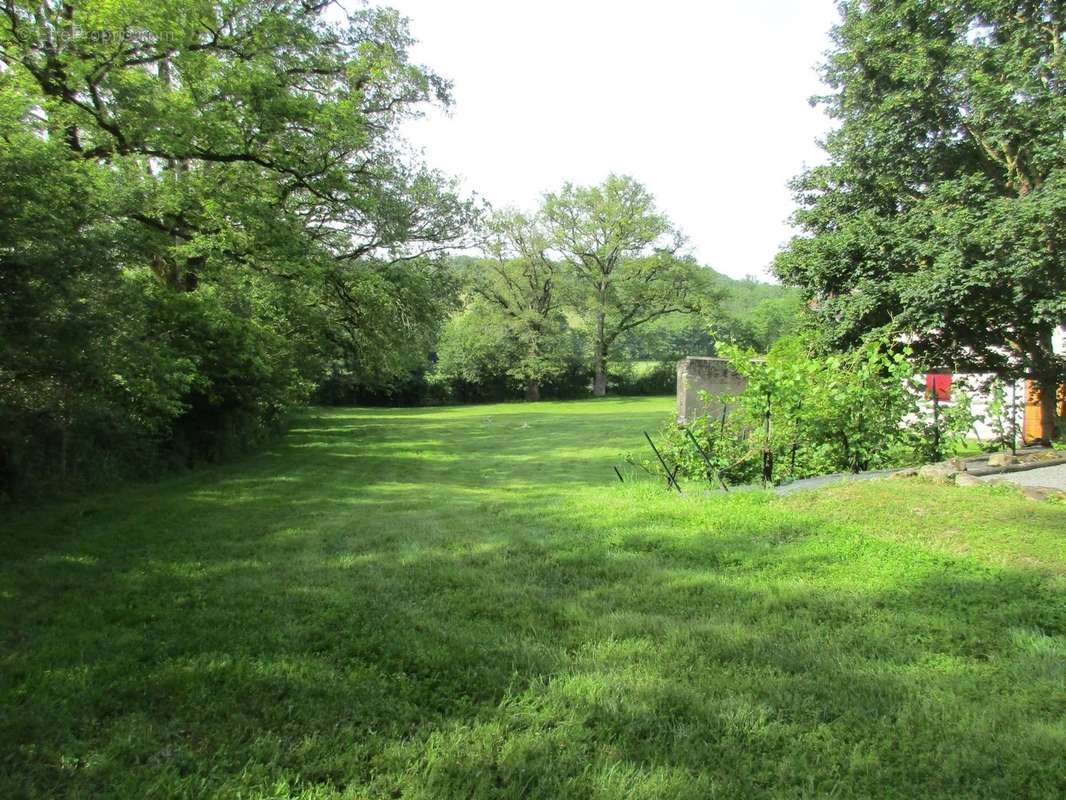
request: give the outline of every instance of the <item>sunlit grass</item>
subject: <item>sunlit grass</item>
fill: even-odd
[[[0,587],[0,797],[231,797],[1062,797],[1066,783],[1066,506],[1024,501],[1006,489],[942,487],[910,481],[869,482],[776,499],[760,493],[673,496],[649,480],[620,485],[611,468],[670,412],[670,398],[405,410],[330,409],[310,412],[279,445],[245,461],[11,517],[0,524],[5,550]]]

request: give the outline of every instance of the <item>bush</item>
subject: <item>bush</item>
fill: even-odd
[[[676,363],[669,361],[656,362],[650,361],[636,361],[610,365],[608,372],[608,385],[612,393],[625,396],[650,396],[675,394],[676,388]]]
[[[540,341],[541,355],[530,358],[526,344],[514,327],[494,308],[483,303],[474,303],[444,325],[436,350],[436,362],[427,376],[427,392],[447,401],[460,402],[493,402],[521,398],[531,371],[540,378],[541,396],[546,399],[572,398],[587,394],[591,383],[590,371],[585,363],[585,342],[580,332],[567,326],[564,319],[554,320],[556,327]]]
[[[672,422],[660,432],[661,448],[669,464],[678,465],[682,476],[732,484],[752,483],[765,478],[777,482],[835,472],[856,472],[942,458],[946,450],[965,436],[975,422],[967,395],[960,390],[952,407],[944,406],[934,415],[920,406],[921,384],[907,348],[892,352],[884,342],[872,342],[848,354],[813,355],[800,338],[781,339],[764,358],[751,351],[724,345],[720,348],[735,370],[748,380],[742,394],[712,398],[724,406],[725,414],[701,417],[684,427]],[[655,458],[644,458],[643,466],[659,469]],[[693,441],[704,451],[702,456]]]

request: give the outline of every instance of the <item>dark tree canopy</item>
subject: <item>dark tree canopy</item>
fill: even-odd
[[[833,343],[846,348],[871,335],[907,338],[928,366],[987,370],[1034,377],[1051,386],[1063,367],[1052,351],[1052,330],[1066,322],[1066,90],[1064,79],[1066,5],[1052,0],[962,0],[856,0],[841,4],[842,21],[833,32],[834,45],[822,72],[831,93],[818,99],[838,125],[823,143],[830,161],[803,174],[793,182],[799,209],[794,216],[803,231],[776,260],[776,272],[784,281],[804,287]]]
[[[173,451],[183,428],[193,455],[215,448],[203,440],[207,430],[229,437],[248,422],[256,428],[304,400],[327,362],[359,383],[386,384],[423,362],[454,295],[453,281],[430,258],[459,240],[474,214],[446,179],[415,161],[397,132],[399,123],[431,103],[449,103],[449,85],[430,70],[409,62],[407,23],[392,10],[363,7],[340,21],[320,2],[238,0],[114,3],[5,0],[0,11],[0,308],[0,411],[6,423],[0,442],[0,487],[14,475],[88,459],[96,438],[142,450],[147,437]]]

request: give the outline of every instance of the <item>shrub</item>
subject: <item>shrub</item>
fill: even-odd
[[[776,482],[835,472],[855,472],[896,466],[918,460],[938,460],[973,427],[974,418],[968,396],[960,389],[952,406],[940,406],[934,414],[920,406],[921,385],[908,348],[890,349],[885,342],[871,342],[854,351],[842,354],[815,355],[801,338],[780,339],[765,357],[734,346],[722,345],[719,350],[748,382],[743,393],[712,398],[724,408],[722,415],[705,415],[686,426],[670,423],[659,434],[667,463],[679,466],[681,476],[731,484],[750,483],[766,478]],[[643,460],[643,466],[659,468],[653,458]]]
[[[619,395],[630,396],[672,395],[676,389],[676,363],[671,361],[636,361],[616,363],[609,365],[608,375],[610,392]]]

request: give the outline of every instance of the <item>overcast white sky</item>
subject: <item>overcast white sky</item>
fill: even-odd
[[[733,277],[768,277],[768,264],[788,236],[792,200],[786,184],[790,177],[822,158],[814,141],[828,129],[827,119],[806,101],[821,90],[815,68],[829,44],[828,32],[836,17],[834,0],[660,0],[650,3],[580,0],[452,0],[380,0],[410,18],[412,33],[419,40],[412,57],[454,82],[455,107],[448,116],[435,113],[408,126],[407,137],[425,152],[427,163],[462,179],[464,187],[498,206],[535,207],[541,194],[566,182],[599,183],[610,171],[633,175],[654,193],[660,206],[689,237],[693,254],[701,261]]]

